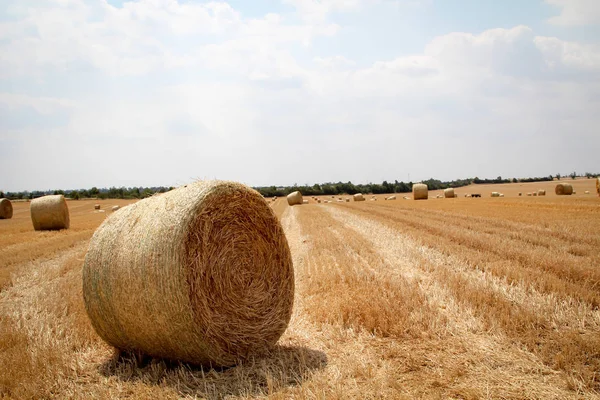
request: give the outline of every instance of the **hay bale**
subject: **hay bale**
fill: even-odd
[[[556,185],[555,190],[555,194],[558,195],[572,195],[573,193],[573,188],[571,184],[565,183],[560,183]]]
[[[353,195],[353,200],[356,202],[361,201],[365,201],[365,200],[364,196],[360,193],[358,193]]]
[[[576,194],[576,191],[574,189],[573,194]]]
[[[413,197],[414,200],[421,200],[428,199],[428,188],[426,184],[418,183],[413,185],[412,189]]]
[[[13,215],[13,209],[12,204],[10,200],[5,198],[1,198],[0,201],[0,219],[11,219]]]
[[[504,197],[504,194],[502,193],[500,193],[499,197]]]
[[[317,199],[317,203],[321,203],[321,200],[319,199]]]
[[[596,180],[596,187],[597,193],[600,197],[600,177],[597,177]]]
[[[120,209],[120,206],[118,205],[116,205],[114,206],[110,209],[114,212]]]
[[[287,201],[289,206],[303,204],[303,200],[302,195],[299,191],[297,191],[290,193],[287,197]]]
[[[540,189],[540,191],[539,189],[537,193],[538,195],[539,196],[544,196],[546,195],[546,191],[542,189]]]
[[[584,194],[590,194],[590,191],[585,191]]]
[[[500,193],[498,192],[491,192],[491,197],[500,197]]]
[[[388,200],[396,200],[396,196],[395,195],[391,195],[393,196],[389,196],[388,198],[385,199]]]
[[[518,196],[522,196],[522,192],[520,192],[519,191]]]
[[[447,198],[454,198],[455,196],[455,192],[453,188],[448,188],[444,190],[444,197]]]
[[[101,207],[100,204],[95,204],[94,207],[95,210],[100,210]]]
[[[118,349],[138,351],[152,356],[204,365],[228,366],[273,346],[286,329],[291,315],[294,295],[294,275],[292,259],[285,235],[276,216],[258,192],[238,183],[204,180],[135,203],[110,216],[97,230],[90,242],[83,268],[83,295],[86,309],[95,330],[104,340]]]
[[[532,196],[532,193],[527,193],[527,196]]]
[[[309,201],[308,200],[304,200],[303,199],[302,204],[309,204]]]
[[[345,201],[346,202],[350,202],[350,198],[346,198]]]
[[[68,229],[70,225],[70,217],[68,207],[65,199],[63,195],[48,195],[32,200],[30,204],[30,212],[33,225],[35,230],[53,230]]]
[[[537,196],[538,195],[537,192],[533,192],[532,194],[533,196]]]

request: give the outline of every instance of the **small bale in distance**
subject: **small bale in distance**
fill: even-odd
[[[504,197],[504,194],[502,193],[500,193],[499,197]]]
[[[454,198],[455,196],[455,192],[453,188],[448,188],[444,190],[444,197],[447,198]]]
[[[319,199],[317,199],[317,203],[321,203],[321,200]]]
[[[540,191],[539,189],[537,193],[538,195],[539,196],[544,196],[546,195],[546,191],[542,189],[540,189]]]
[[[309,204],[309,201],[307,200],[303,200],[302,204]]]
[[[573,188],[571,184],[565,183],[560,183],[556,185],[555,190],[555,194],[558,195],[572,195],[573,193]]]
[[[364,196],[360,193],[358,193],[353,195],[353,200],[356,202],[361,201],[365,201],[365,200]]]
[[[120,209],[120,206],[118,205],[116,205],[114,206],[110,209],[114,212]]]
[[[527,193],[527,196],[532,196],[532,193]]]
[[[95,204],[94,207],[95,210],[100,210],[101,207],[100,204]]]
[[[1,198],[0,201],[0,219],[11,219],[13,215],[13,209],[12,204],[10,200],[6,198]]]
[[[36,231],[43,230],[55,230],[68,229],[70,226],[70,217],[67,203],[63,195],[48,195],[32,200],[30,204],[30,212],[33,225]]]
[[[426,184],[418,183],[413,185],[412,189],[413,197],[414,200],[424,200],[428,199],[428,188]]]
[[[498,192],[491,192],[491,197],[500,197],[500,193]]]
[[[533,196],[537,196],[539,194],[537,192],[533,192],[532,194]]]
[[[302,195],[299,191],[297,191],[290,193],[287,197],[287,201],[289,206],[298,205],[303,204],[303,200]]]
[[[294,296],[294,274],[291,254],[284,232],[275,214],[258,192],[239,183],[204,180],[132,204],[107,218],[91,239],[83,268],[83,296],[86,310],[95,330],[105,341],[118,349],[138,351],[143,354],[200,365],[228,366],[270,349],[286,329],[291,316]]]
[[[584,194],[590,194],[590,192],[589,191],[585,191]]]
[[[520,192],[519,191],[518,196],[522,196],[522,192]]]
[[[346,202],[350,202],[350,198],[346,198],[345,201]]]
[[[393,196],[389,196],[388,198],[385,199],[388,200],[396,200],[396,196],[395,195],[391,195]]]

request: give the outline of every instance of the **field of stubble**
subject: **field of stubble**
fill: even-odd
[[[260,397],[295,398],[600,398],[600,199],[595,195],[583,195],[584,190],[596,191],[593,181],[577,181],[577,196],[516,197],[512,192],[535,190],[507,185],[502,190],[506,198],[405,200],[352,202],[289,207],[283,198],[271,204],[286,232],[294,259],[296,275],[296,300],[291,324],[271,355],[227,370],[208,370],[161,361],[120,358],[96,336],[87,318],[81,294],[81,268],[88,240],[114,204],[126,205],[127,201],[100,201],[106,213],[93,212],[94,201],[70,201],[71,230],[58,232],[33,232],[26,203],[14,203],[14,218],[0,224],[0,396],[19,398],[195,398]],[[481,187],[461,189],[457,193],[488,192]]]

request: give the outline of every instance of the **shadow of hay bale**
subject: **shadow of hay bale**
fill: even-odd
[[[219,399],[231,396],[256,396],[275,393],[289,387],[297,386],[309,378],[314,371],[324,368],[327,364],[327,356],[323,352],[299,346],[276,346],[269,353],[228,368],[212,368],[155,358],[129,352],[115,352],[114,356],[99,367],[100,373],[107,377],[115,377],[123,381],[134,381],[157,386],[169,386],[183,396],[193,396],[202,398]]]

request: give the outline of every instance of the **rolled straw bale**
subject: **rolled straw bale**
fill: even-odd
[[[444,197],[447,198],[453,198],[455,197],[455,193],[453,188],[448,188],[444,190]]]
[[[317,199],[317,203],[321,203],[321,200],[319,199]]]
[[[114,206],[110,209],[114,212],[120,209],[120,206],[118,205],[116,205]]]
[[[555,194],[558,195],[572,195],[573,193],[573,188],[571,184],[565,183],[560,183],[556,185],[555,190]]]
[[[519,191],[518,196],[522,196],[522,192],[520,192]]]
[[[345,201],[346,202],[350,202],[350,198],[346,198]]]
[[[458,194],[455,193],[454,198],[458,198]]]
[[[500,193],[499,197],[504,197],[504,194],[502,193]]]
[[[95,210],[100,210],[101,207],[100,204],[95,204],[94,207]]]
[[[48,195],[32,200],[30,204],[30,212],[33,225],[35,230],[53,230],[68,229],[70,225],[70,217],[67,203],[63,195]]]
[[[396,200],[396,196],[394,195],[390,196],[385,200]]]
[[[412,189],[413,195],[414,200],[419,200],[428,199],[428,188],[426,184],[418,183],[413,185]]]
[[[498,192],[491,192],[491,197],[500,197],[500,193]]]
[[[576,191],[574,189],[573,194],[576,194]]]
[[[584,194],[590,194],[590,192],[589,191],[585,191]]]
[[[600,177],[597,177],[596,180],[596,189],[599,196],[600,196]]]
[[[539,194],[537,192],[533,192],[532,194],[533,196],[537,196]]]
[[[291,255],[285,235],[276,216],[258,192],[238,183],[219,181],[205,181],[191,184],[135,203],[110,216],[97,230],[90,242],[83,268],[83,293],[86,309],[95,330],[104,340],[118,349],[138,351],[152,356],[204,365],[225,366],[271,347],[286,329],[291,315],[294,295],[294,275]]]
[[[527,193],[527,196],[532,196],[532,193]]]
[[[12,204],[10,200],[5,198],[1,198],[0,201],[0,219],[11,219],[13,215],[13,209]]]
[[[358,193],[353,195],[353,198],[355,202],[360,201],[365,201],[365,200],[364,196],[360,193]]]
[[[291,206],[299,204],[303,204],[303,200],[302,195],[299,191],[297,191],[290,193],[287,197],[288,206],[289,205]]]
[[[546,195],[546,191],[542,189],[540,189],[540,191],[539,189],[537,193],[538,195],[539,196],[544,196]]]
[[[309,204],[309,201],[308,200],[304,200],[303,199],[302,204]]]

